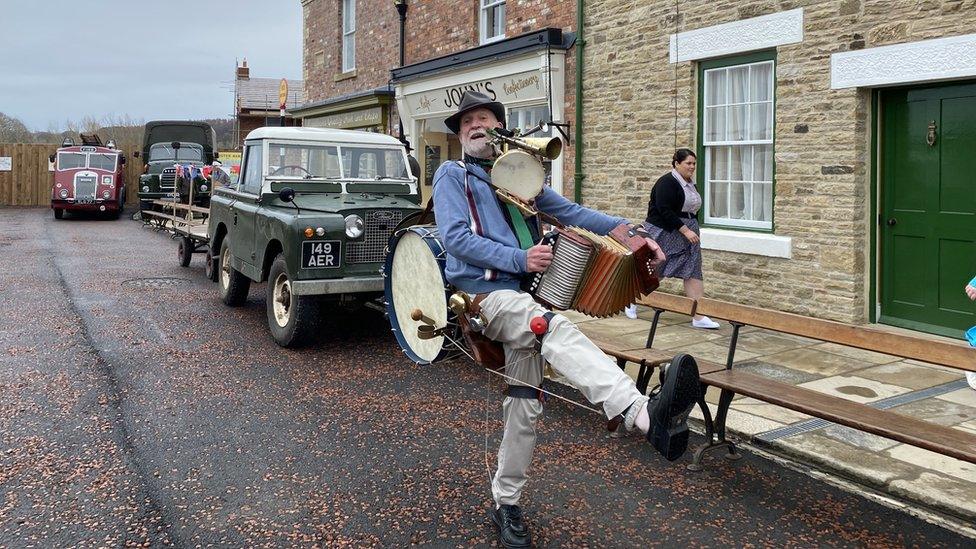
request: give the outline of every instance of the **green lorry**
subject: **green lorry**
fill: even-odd
[[[252,131],[245,140],[240,176],[236,184],[215,189],[211,198],[208,231],[213,276],[218,283],[220,299],[229,307],[244,304],[252,282],[266,282],[266,314],[272,338],[283,347],[299,346],[313,338],[325,302],[347,305],[362,305],[382,295],[384,282],[381,271],[388,239],[400,223],[421,211],[417,179],[410,173],[406,152],[400,141],[388,135],[356,131],[293,127],[265,127]]]
[[[139,178],[138,193],[141,211],[156,209],[152,201],[163,199],[169,200],[180,199],[186,203],[191,195],[194,205],[206,207],[209,202],[211,191],[209,182],[203,174],[203,169],[211,165],[217,157],[215,131],[208,123],[194,121],[149,121],[145,126],[142,150],[135,153],[137,157],[141,155],[144,165],[144,172]]]

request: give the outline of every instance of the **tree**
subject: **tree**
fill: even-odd
[[[0,143],[33,143],[32,133],[27,128],[19,119],[12,117],[0,112]]]

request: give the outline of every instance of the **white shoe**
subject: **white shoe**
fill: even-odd
[[[968,383],[970,387],[976,390],[976,372],[967,372],[966,374],[966,378]]]
[[[707,329],[719,329],[719,324],[708,317],[704,316],[699,320],[693,319],[691,323],[692,327],[696,328]]]
[[[637,308],[635,304],[631,304],[626,307],[624,311],[626,316],[631,319],[638,319]]]

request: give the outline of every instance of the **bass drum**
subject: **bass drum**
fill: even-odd
[[[384,267],[386,310],[395,338],[408,358],[419,364],[429,364],[445,358],[456,348],[452,342],[442,334],[429,339],[420,339],[417,328],[424,323],[412,318],[413,312],[418,309],[431,320],[436,328],[446,327],[446,333],[456,342],[459,334],[455,315],[448,309],[448,300],[451,293],[444,274],[446,252],[440,239],[437,227],[432,225],[417,225],[396,231],[390,239]]]

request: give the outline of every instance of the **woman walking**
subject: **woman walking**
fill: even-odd
[[[685,295],[693,300],[703,297],[704,290],[699,226],[697,220],[697,213],[703,203],[693,181],[697,163],[696,153],[684,147],[675,152],[672,159],[672,170],[658,179],[651,191],[647,216],[644,226],[651,238],[657,242],[667,256],[666,262],[659,268],[659,277],[682,278]],[[692,327],[706,329],[717,329],[720,325],[706,316],[697,315],[692,318]],[[629,318],[636,318],[636,305],[630,305],[625,312]]]

